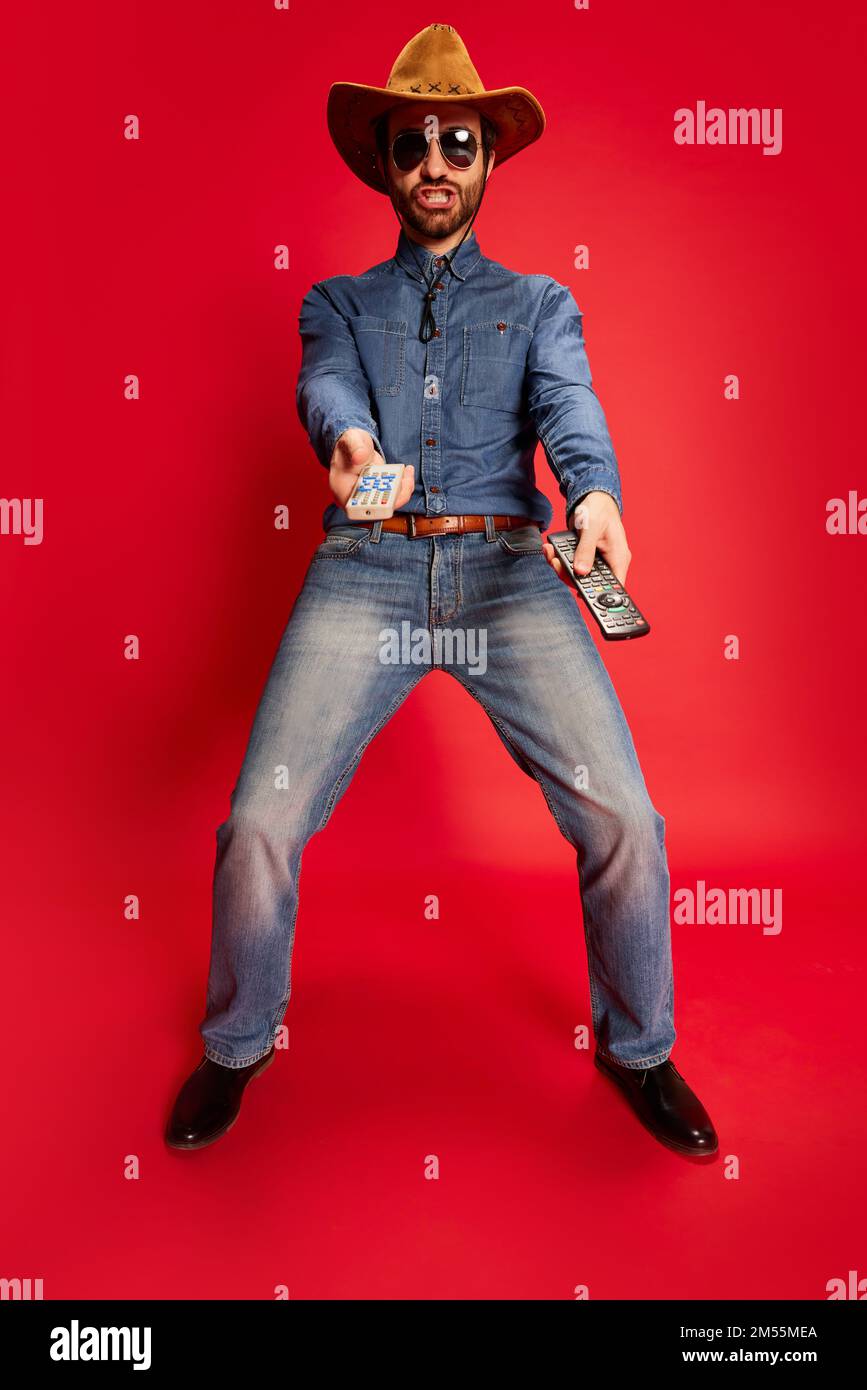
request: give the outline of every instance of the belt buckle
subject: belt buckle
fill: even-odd
[[[414,513],[406,513],[406,522],[407,528],[406,532],[407,538],[416,538],[416,519]]]

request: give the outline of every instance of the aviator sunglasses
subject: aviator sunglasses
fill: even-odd
[[[475,159],[478,149],[478,140],[471,130],[464,127],[455,127],[440,132],[439,136],[429,137],[438,140],[442,156],[450,166],[458,170],[470,169]],[[425,160],[428,149],[429,139],[424,130],[407,130],[400,133],[391,144],[390,149],[394,164],[401,172],[410,172]]]

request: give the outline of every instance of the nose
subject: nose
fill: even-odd
[[[444,159],[441,153],[437,137],[431,137],[428,143],[426,154],[422,164],[422,170],[430,179],[435,179],[448,172],[450,167]]]

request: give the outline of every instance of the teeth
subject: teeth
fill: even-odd
[[[448,201],[449,194],[440,194],[428,192],[424,195],[428,201],[444,203]]]

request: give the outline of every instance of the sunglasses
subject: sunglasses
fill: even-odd
[[[461,127],[441,131],[437,138],[442,156],[450,166],[458,170],[468,170],[474,162],[478,151],[478,140],[471,130]],[[393,162],[400,171],[409,172],[422,163],[428,152],[429,139],[424,130],[406,130],[397,136],[390,147]]]

